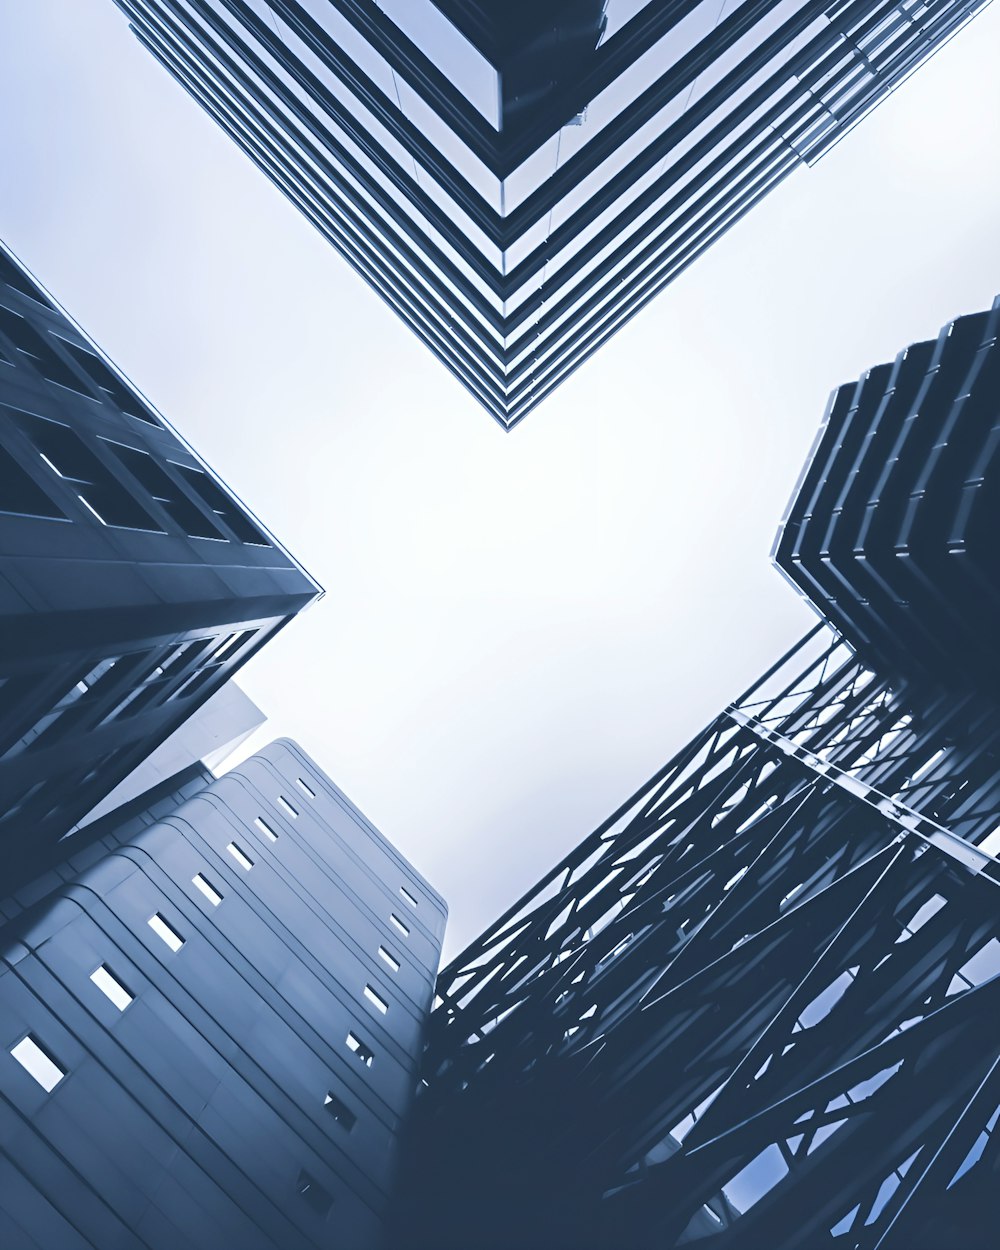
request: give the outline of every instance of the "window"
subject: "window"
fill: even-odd
[[[47,336],[41,333],[23,316],[0,304],[0,331],[32,364],[46,380],[63,386],[89,398],[85,386],[59,354],[54,350]]]
[[[366,984],[364,991],[365,998],[382,1014],[387,1014],[390,1005],[375,991],[371,985]]]
[[[302,790],[309,798],[314,799],[316,798],[316,792],[307,784],[305,780],[300,777],[297,779],[297,783]]]
[[[278,800],[279,805],[293,818],[297,818],[299,814],[297,809],[289,803],[287,799],[283,796],[279,795]]]
[[[236,501],[202,470],[174,463],[174,467],[184,480],[209,507],[215,515],[225,522],[240,541],[252,545],[271,546],[269,542]]]
[[[106,965],[101,965],[91,974],[90,979],[120,1011],[124,1011],[131,1003],[134,997],[112,973]]]
[[[388,966],[396,973],[400,967],[400,961],[383,946],[380,946],[378,951],[379,955]]]
[[[200,872],[191,880],[194,885],[209,902],[212,906],[218,906],[221,902],[223,897]]]
[[[352,1032],[349,1032],[346,1039],[346,1043],[348,1047],[357,1057],[360,1062],[365,1066],[371,1068],[374,1058],[374,1053],[372,1049]]]
[[[408,937],[410,933],[409,927],[401,921],[399,917],[392,913],[390,916],[390,921],[393,925],[400,933],[403,937]]]
[[[410,906],[414,908],[418,907],[418,901],[405,887],[401,886],[399,888],[399,893]]]
[[[32,1036],[28,1035],[13,1047],[9,1052],[46,1092],[50,1092],[67,1073],[60,1067],[56,1062],[35,1040]]]
[[[90,349],[56,336],[63,347],[100,391],[107,395],[122,412],[147,424],[159,426],[159,422],[121,378],[109,367],[103,359]]]
[[[229,853],[245,871],[250,871],[253,866],[253,862],[235,842],[231,842],[226,848]]]
[[[152,456],[145,451],[102,439],[103,443],[140,484],[150,497],[156,501],[187,536],[224,541],[228,541],[222,532],[185,493],[182,488],[161,466]]]
[[[301,1170],[296,1183],[296,1190],[315,1211],[322,1215],[326,1215],[332,1206],[332,1197],[307,1171]]]
[[[1,248],[0,251],[0,282],[4,283],[9,287],[51,309],[51,304],[41,291]]]
[[[357,1120],[356,1115],[339,1099],[329,1091],[324,1098],[324,1106],[333,1119],[348,1133],[352,1130]]]
[[[0,511],[17,515],[53,519],[65,519],[65,514],[59,509],[42,488],[7,450],[0,446]]]
[[[68,483],[74,494],[101,523],[110,526],[164,533],[162,529],[86,443],[69,427],[58,422],[24,413],[17,413],[17,422],[34,446],[44,464],[60,479]]]
[[[263,819],[258,817],[254,821],[255,826],[272,842],[278,841],[278,835]]]
[[[152,916],[148,922],[149,926],[164,942],[174,952],[178,951],[184,944],[184,940],[166,921],[158,912]]]

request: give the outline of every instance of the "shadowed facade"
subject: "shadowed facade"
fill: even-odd
[[[1000,711],[993,693],[966,680],[982,652],[966,650],[958,663],[935,663],[928,639],[943,651],[988,642],[998,575],[974,540],[998,490],[997,308],[946,327],[941,336],[839,391],[778,543],[778,559],[833,624],[823,621],[443,972],[440,977],[395,1244],[425,1247],[672,1247],[704,1242],[730,1250],[935,1250],[992,1246],[999,1154],[1000,1044],[993,1026],[1000,1000]],[[948,616],[914,611],[897,590],[906,574],[948,608]],[[886,549],[894,553],[878,587],[861,602],[860,581]],[[923,541],[899,543],[902,518]],[[862,515],[872,542],[854,542]]]

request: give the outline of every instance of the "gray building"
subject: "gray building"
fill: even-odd
[[[395,1170],[398,1135],[414,1091],[446,915],[443,901],[294,742],[279,740],[215,782],[183,776],[84,831],[78,850],[18,899],[6,899],[0,971],[0,1136],[2,1140],[0,1240],[7,1250],[68,1250],[119,1247],[291,1250],[335,1245],[360,1250],[378,1245]]]
[[[321,594],[320,587],[126,378],[118,372],[13,256],[0,248],[0,853],[0,892],[7,893],[64,855],[59,840],[237,671],[254,652]]]
[[[509,427],[526,414],[791,171],[816,161],[984,5],[982,0],[575,0],[116,0],[144,45],[502,425]]]

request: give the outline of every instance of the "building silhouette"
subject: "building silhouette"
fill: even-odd
[[[749,0],[745,3],[580,0],[271,0],[267,2],[116,0],[139,39],[502,425],[512,426],[794,168],[813,163],[980,8],[983,0]]]
[[[1000,711],[996,681],[1000,298],[991,311],[957,321],[837,392],[776,544],[777,564],[811,601],[822,619],[800,642],[440,974],[394,1244],[428,1249],[717,1246],[722,1250],[972,1250],[993,1245],[1000,1116],[1000,862]]]
[[[11,891],[65,853],[59,840],[232,675],[256,650],[321,593],[319,586],[118,371],[114,369],[12,256],[0,249],[0,845],[3,857],[0,892]]]
[[[0,997],[4,1034],[0,1060],[0,1124],[5,1148],[0,1163],[0,1242],[11,1250],[136,1246],[167,1250],[314,1250],[336,1244],[361,1250],[381,1244],[383,1217],[397,1162],[398,1131],[412,1098],[445,919],[443,901],[295,744],[281,739],[216,781],[195,766],[83,831],[73,853],[20,899],[6,899],[0,937]]]

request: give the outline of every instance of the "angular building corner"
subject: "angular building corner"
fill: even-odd
[[[777,544],[777,561],[825,618],[440,975],[394,1245],[430,1249],[719,1246],[720,1250],[984,1250],[993,1245],[1000,1152],[1000,862],[1000,695],[996,683],[998,498],[1000,494],[1000,300],[990,312],[963,318],[837,392]]]
[[[790,172],[819,158],[984,6],[986,0],[719,0],[622,2],[609,0],[116,0],[141,42],[501,425],[511,428]]]
[[[316,583],[124,377],[112,367],[11,254],[0,248],[0,831],[3,862],[0,891],[7,893],[64,853],[59,840],[234,674],[250,656],[322,592]]]

